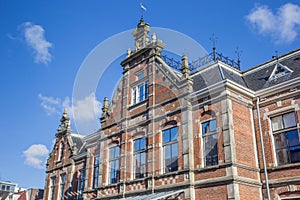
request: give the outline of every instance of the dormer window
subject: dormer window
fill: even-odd
[[[276,64],[274,69],[269,79],[269,80],[273,80],[286,75],[291,73],[294,72],[287,67],[278,62],[276,63],[278,64]]]

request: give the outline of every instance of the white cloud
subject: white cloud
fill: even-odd
[[[73,119],[75,118],[77,120],[75,121],[84,122],[92,120],[96,120],[100,115],[101,111],[101,103],[96,98],[95,93],[92,92],[87,96],[84,98],[79,100],[75,99],[73,101],[73,106],[71,105],[71,101],[69,97],[68,96],[63,99],[65,100],[59,99],[61,98],[48,97],[41,94],[38,95],[38,97],[41,101],[41,105],[44,109],[48,115],[58,114],[62,114],[64,108],[66,108],[70,117]]]
[[[43,169],[45,165],[46,159],[49,153],[49,151],[45,145],[39,144],[32,144],[28,149],[23,152],[23,154],[25,157],[25,164],[26,164],[35,168],[39,169]]]
[[[42,26],[34,24],[30,22],[26,22],[22,24],[22,27],[24,31],[24,36],[28,46],[29,46],[33,49],[35,56],[35,62],[37,63],[41,63],[46,64],[52,61],[52,56],[49,52],[49,48],[52,47],[52,43],[48,42],[45,38],[44,33],[45,35],[45,31]]]
[[[61,111],[60,104],[61,104],[61,100],[57,98],[49,97],[41,95],[43,94],[38,94],[38,96],[41,101],[41,105],[44,109],[48,115],[57,114],[59,114]],[[59,111],[58,109],[59,109],[60,109]]]
[[[90,95],[81,100],[74,100],[74,104],[71,110],[72,110],[73,113],[76,119],[76,120],[83,121],[95,120],[95,116],[99,116],[101,111],[101,104],[100,102],[96,100],[95,93],[91,93]]]
[[[278,43],[289,43],[295,40],[299,33],[300,29],[300,7],[297,5],[291,3],[287,3],[279,8],[275,14],[265,5],[258,6],[249,13],[245,18],[257,29],[259,33],[266,35],[270,35]]]

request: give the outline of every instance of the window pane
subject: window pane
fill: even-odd
[[[133,104],[134,104],[138,103],[136,102],[137,100],[137,92],[136,88],[133,88]]]
[[[119,156],[119,146],[115,146],[117,147],[113,147],[109,149],[110,152],[108,153],[110,153],[109,157],[111,158],[109,159],[115,158]]]
[[[172,141],[177,140],[177,137],[178,129],[179,128],[175,127],[171,129],[171,139]]]
[[[164,143],[170,142],[171,141],[170,136],[170,130],[168,129],[169,130],[164,130],[163,133],[163,139]]]
[[[94,164],[97,165],[99,164],[99,157],[95,157],[95,161]]]
[[[204,154],[205,158],[205,162],[206,166],[217,165],[218,163],[218,141],[217,134],[213,134],[213,135],[206,136],[204,139],[204,150],[205,150]]]
[[[286,132],[286,136],[288,141],[288,145],[291,147],[292,146],[300,145],[298,132],[297,130],[293,130],[293,131]]]
[[[293,163],[300,162],[300,144],[299,146],[295,146],[290,148],[290,155],[291,163]]]
[[[216,131],[216,120],[211,120],[210,123],[210,132],[212,132]]]
[[[287,147],[286,138],[284,133],[280,134],[274,135],[275,144],[275,148],[277,149],[281,149]]]
[[[283,115],[284,127],[285,128],[295,127],[296,125],[295,113],[293,112],[291,113],[290,113]]]
[[[279,165],[282,164],[289,163],[289,159],[288,150],[286,149],[281,149],[276,151],[277,161]]]
[[[144,73],[140,73],[138,74],[137,75],[137,79],[139,80],[143,78],[144,78]]]
[[[139,140],[135,140],[134,143],[134,151],[138,151],[140,149],[140,145]]]
[[[144,99],[144,84],[143,84],[139,86],[139,101],[143,101]]]
[[[135,152],[138,151],[146,149],[146,141],[145,137],[142,138],[134,140],[134,150]]]
[[[206,134],[207,133],[216,131],[216,120],[214,120],[216,119],[212,120],[202,123],[202,134]]]
[[[174,144],[172,144],[172,153],[171,151],[172,156],[171,171],[177,171],[178,169],[178,144],[176,143]]]
[[[277,116],[279,117],[274,117],[271,119],[272,125],[272,130],[275,131],[283,129],[282,118],[282,116]]]
[[[149,98],[148,97],[149,89],[148,82],[146,82],[145,85],[145,99]]]

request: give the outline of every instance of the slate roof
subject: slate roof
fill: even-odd
[[[250,89],[256,91],[270,87],[292,79],[300,77],[300,49],[297,49],[282,56],[278,58],[278,61],[274,59],[250,69],[244,72],[239,72],[234,69],[230,69],[230,67],[221,64],[215,63],[214,64],[199,70],[199,72],[194,73],[192,76],[194,83],[193,87],[194,91],[198,91],[223,80],[227,79],[232,81],[242,86]],[[288,68],[292,72],[282,76],[273,79],[269,77],[273,74],[272,73],[276,67],[276,65],[280,65]]]
[[[71,135],[70,133],[70,140],[71,138],[73,145],[74,143],[76,147],[77,149],[77,150],[82,150],[80,151],[79,153],[86,151],[86,150],[85,148],[81,149],[84,143],[83,140],[83,136],[81,135],[72,133]]]
[[[219,67],[216,65],[209,67],[200,72],[195,74],[193,77],[194,82],[193,87],[194,91],[197,91],[205,88],[218,82],[222,81],[222,76]]]
[[[293,72],[284,76],[271,80],[270,81],[270,77],[277,63],[276,59],[267,63],[263,65],[249,70],[244,73],[244,79],[246,82],[249,88],[255,91],[267,88],[283,82],[289,80],[296,78],[300,76],[300,49],[290,53],[296,53],[292,56],[287,56],[290,54],[287,54],[279,58],[279,63],[293,71]]]

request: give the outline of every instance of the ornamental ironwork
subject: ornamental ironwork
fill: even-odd
[[[201,68],[216,61],[220,61],[238,70],[240,70],[240,60],[237,61],[239,62],[236,62],[228,57],[223,55],[222,53],[218,53],[215,51],[205,56],[198,59],[189,63],[191,73],[193,73],[200,69]],[[180,71],[182,66],[181,62],[169,57],[166,55],[162,55],[162,59],[166,62],[165,63],[174,69],[178,71]]]

